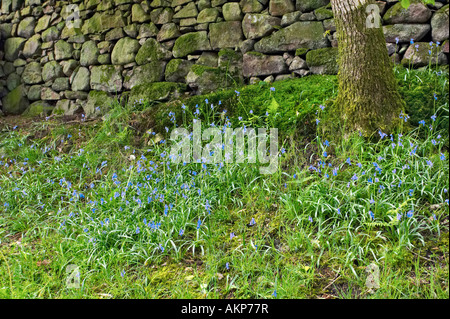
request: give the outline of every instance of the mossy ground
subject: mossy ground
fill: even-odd
[[[320,129],[329,104],[336,96],[336,76],[315,76],[226,90],[156,105],[115,105],[104,120],[87,121],[62,118],[32,121],[16,117],[0,118],[0,252],[0,296],[4,298],[390,298],[448,298],[448,133],[435,131],[448,113],[448,74],[400,70],[398,75],[403,99],[411,101],[411,119],[418,105],[430,105],[430,109],[420,108],[427,127],[412,122],[393,135],[396,146],[386,137],[381,141],[365,138],[355,134],[345,139],[337,132],[324,136]],[[257,165],[227,165],[223,168],[191,164],[174,167],[163,165],[168,135],[166,128],[191,124],[197,108],[204,123],[225,123],[227,116],[233,127],[278,127],[280,134],[280,171],[270,176],[259,175]],[[380,288],[371,291],[366,286],[366,266],[376,263],[380,269]],[[81,282],[80,289],[67,288],[66,266],[70,264],[79,266]],[[407,201],[401,220],[391,213]],[[435,89],[430,96],[417,77]],[[380,178],[376,185],[367,181],[369,177]],[[436,122],[429,118],[440,110]],[[412,217],[406,217],[407,210],[414,210]],[[411,144],[418,147],[413,157]],[[147,203],[147,196],[153,196],[153,202]],[[373,161],[383,169],[379,173]],[[369,210],[374,212],[375,220],[371,219]],[[379,184],[386,188],[379,193]]]

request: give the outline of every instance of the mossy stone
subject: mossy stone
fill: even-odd
[[[139,42],[135,39],[130,38],[126,37],[119,40],[114,47],[113,52],[112,50],[111,60],[114,65],[124,65],[135,61],[136,54],[140,47]]]
[[[7,114],[19,115],[26,110],[29,105],[29,101],[26,97],[26,90],[24,85],[20,85],[12,91],[7,94],[2,100],[2,104],[3,111]]]
[[[212,50],[208,37],[207,31],[201,31],[195,32],[187,33],[179,37],[175,42],[173,49],[173,55],[175,58],[184,57],[195,52],[200,51],[205,51]]]
[[[141,47],[138,52],[135,59],[138,65],[142,65],[153,61],[164,60],[170,59],[172,56],[171,52],[166,49],[156,40],[150,37]]]
[[[328,74],[332,75],[338,73],[338,49],[330,47],[328,48],[323,48],[309,51],[306,55],[306,62],[312,74]]]

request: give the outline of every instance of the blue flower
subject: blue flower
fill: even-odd
[[[395,39],[397,45],[399,42],[399,38],[397,37]]]
[[[369,214],[372,219],[374,219],[374,213],[371,211],[369,211]]]
[[[199,219],[197,223],[197,230],[200,228],[201,224],[201,220]]]
[[[275,91],[275,88],[273,87],[270,88],[271,91]]]
[[[230,235],[230,240],[234,238],[235,236],[234,232],[231,232]]]
[[[436,119],[436,115],[432,115],[434,116],[431,116],[431,118],[434,122]]]
[[[324,145],[328,147],[330,145],[327,139],[324,143]]]
[[[313,222],[313,220],[311,216],[309,216],[308,220],[311,222]]]
[[[225,266],[228,271],[229,269],[229,262],[227,262]]]
[[[275,290],[272,295],[272,296],[276,298],[277,297],[277,293],[276,290]]]
[[[184,232],[184,231],[182,228],[179,232],[179,236],[183,236]]]
[[[441,160],[445,160],[446,156],[445,158],[445,154],[441,153],[439,154],[441,154],[440,157]]]

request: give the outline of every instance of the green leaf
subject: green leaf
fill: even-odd
[[[407,9],[410,5],[410,0],[401,0],[401,4],[403,8]]]
[[[278,102],[276,101],[274,97],[272,97],[272,100],[269,106],[268,107],[268,112],[271,113],[276,113],[279,106]]]

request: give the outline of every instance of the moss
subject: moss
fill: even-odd
[[[197,51],[205,50],[209,50],[211,49],[207,35],[206,31],[202,31],[198,32],[187,33],[179,37],[175,42],[173,49],[173,54],[175,58],[182,57],[187,56],[187,55]]]
[[[248,51],[250,52],[246,52],[246,54],[260,57],[264,56],[264,54],[259,52],[253,51]]]
[[[336,48],[322,48],[320,49],[314,50],[307,52],[306,57],[306,59],[308,66],[315,66],[328,65],[326,66],[333,64],[337,66],[336,57],[337,59],[338,53],[338,49]]]
[[[166,66],[166,74],[171,74],[177,71],[179,67],[183,60],[179,59],[171,59]]]
[[[229,49],[221,49],[218,54],[219,57],[224,56],[228,56],[230,58],[234,59],[238,59],[239,57],[235,50]]]
[[[212,67],[201,65],[195,64],[191,67],[191,71],[195,73],[196,75],[201,76],[203,75],[205,71],[210,71],[215,73],[220,74],[220,70],[221,69]]]
[[[295,53],[296,56],[302,56],[306,54],[309,50],[308,48],[298,48]]]

